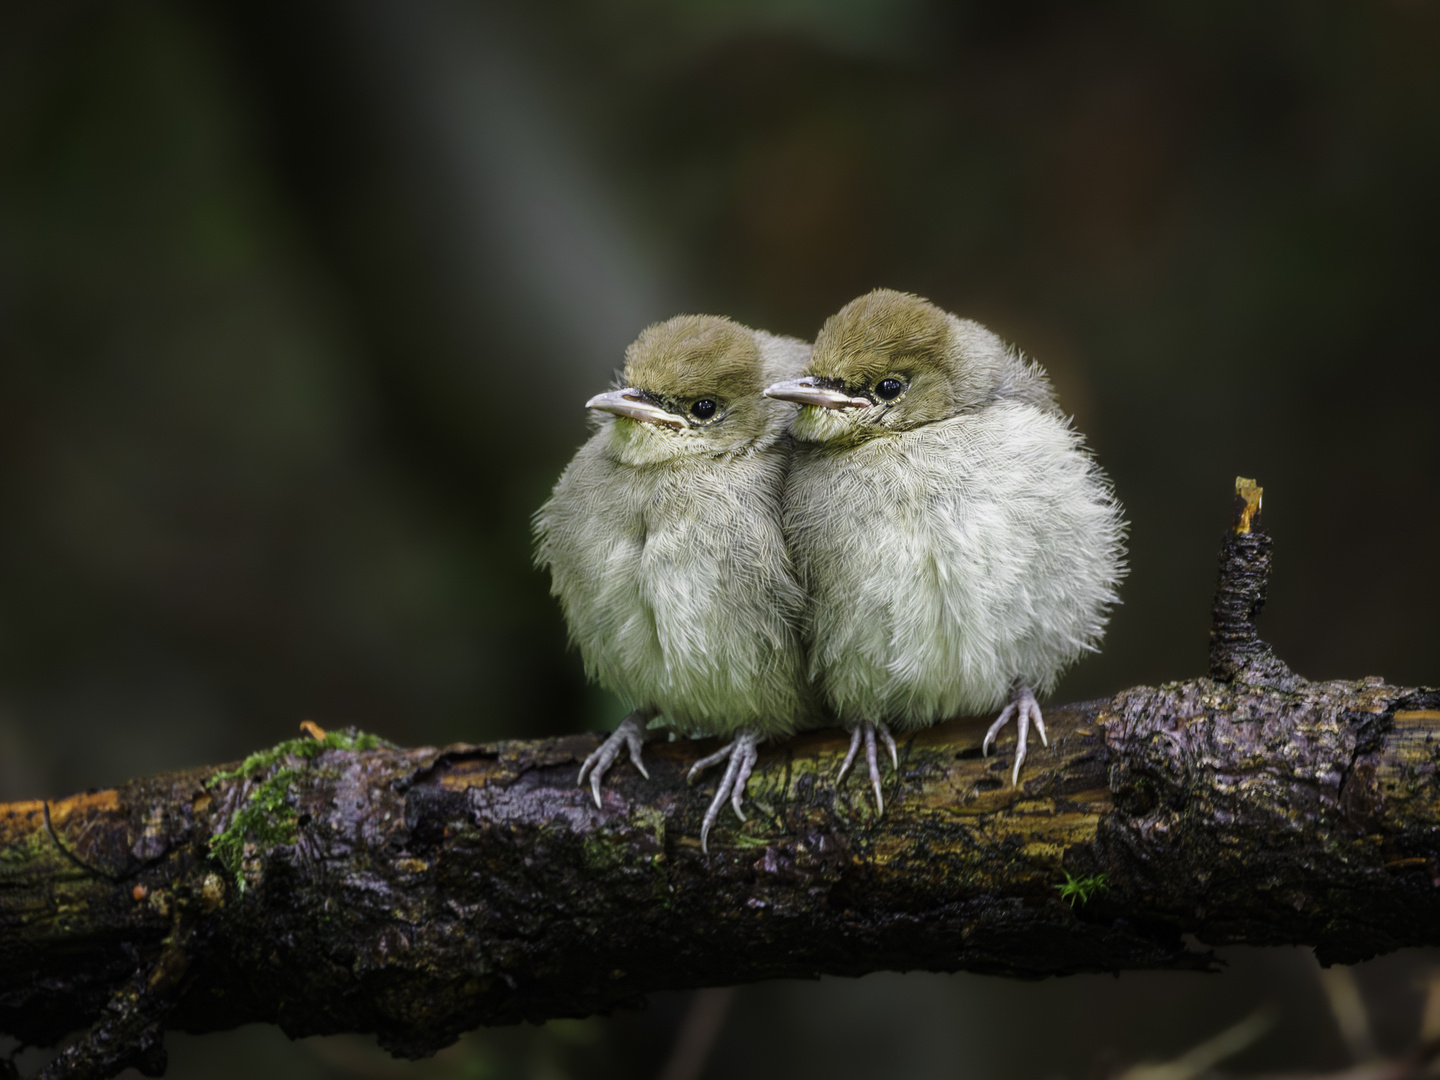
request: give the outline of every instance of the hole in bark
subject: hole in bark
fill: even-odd
[[[972,760],[980,758],[982,756],[980,747],[970,747],[955,754],[955,760]]]
[[[1148,814],[1155,809],[1159,801],[1157,792],[1151,784],[1142,780],[1134,784],[1121,788],[1116,794],[1116,805],[1126,813],[1135,816]]]
[[[993,778],[985,778],[975,782],[974,789],[978,792],[989,792],[1001,788],[1005,782],[1001,780]]]

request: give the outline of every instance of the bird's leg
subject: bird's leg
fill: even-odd
[[[701,759],[694,764],[687,775],[687,783],[692,785],[704,770],[722,761],[728,761],[726,770],[702,821],[701,838],[702,853],[708,853],[708,833],[715,823],[721,810],[728,798],[737,817],[743,822],[746,818],[742,810],[742,803],[747,783],[758,756],[759,737],[752,731],[742,729],[737,732],[734,740],[716,752]]]
[[[1041,710],[1033,692],[1022,679],[1017,678],[1011,688],[1009,702],[988,730],[982,745],[982,755],[988,755],[990,745],[1012,717],[1017,718],[1018,736],[1016,753],[1012,776],[1012,786],[1018,786],[1018,777],[1025,758],[1029,728],[1032,720],[1044,745],[1048,747]]]
[[[602,779],[623,748],[628,748],[630,760],[647,780],[649,775],[642,761],[642,748],[646,723],[656,715],[656,710],[641,708],[634,711],[626,717],[612,734],[608,737],[586,758],[579,772],[578,785],[583,787],[588,773],[595,803],[598,809],[602,804],[600,789]]]
[[[846,756],[837,774],[836,786],[844,780],[859,750],[863,738],[869,774],[876,801],[877,814],[883,814],[883,801],[876,743],[877,730],[890,752],[893,767],[898,771],[898,750],[892,735],[884,723],[878,722],[862,721],[852,731],[851,743]]]

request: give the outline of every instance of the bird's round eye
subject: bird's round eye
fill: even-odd
[[[875,386],[875,395],[884,400],[893,400],[903,391],[903,383],[897,378],[890,377],[882,380]]]
[[[691,414],[698,419],[703,420],[710,419],[716,413],[717,407],[716,402],[710,399],[700,399],[693,403],[690,409]]]

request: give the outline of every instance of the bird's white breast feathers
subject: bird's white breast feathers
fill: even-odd
[[[995,708],[1017,676],[1042,692],[1050,690],[1065,667],[1098,643],[1123,570],[1123,522],[1111,490],[1077,435],[1062,418],[1029,403],[1004,401],[939,422],[843,448],[811,443],[798,447],[787,494],[786,531],[810,604],[811,675],[841,721],[882,720],[907,728]]]
[[[579,452],[536,519],[537,561],[551,568],[553,589],[590,674],[632,704],[657,708],[672,726],[686,733],[725,733],[746,725],[767,736],[793,732],[809,706],[800,631],[804,603],[780,529],[779,500],[788,449],[780,444],[748,452],[641,467],[622,464],[606,449],[604,428]]]

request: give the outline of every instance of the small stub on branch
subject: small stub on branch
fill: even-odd
[[[1260,514],[1262,506],[1263,490],[1254,480],[1236,476],[1235,489],[1237,500],[1237,520],[1234,531],[1238,535],[1250,534],[1252,526],[1252,520]]]
[[[1210,673],[1213,678],[1289,687],[1298,680],[1257,634],[1255,622],[1265,602],[1271,567],[1271,538],[1261,522],[1263,488],[1252,479],[1238,476],[1235,481],[1235,511],[1232,526],[1223,539],[1210,638]]]

